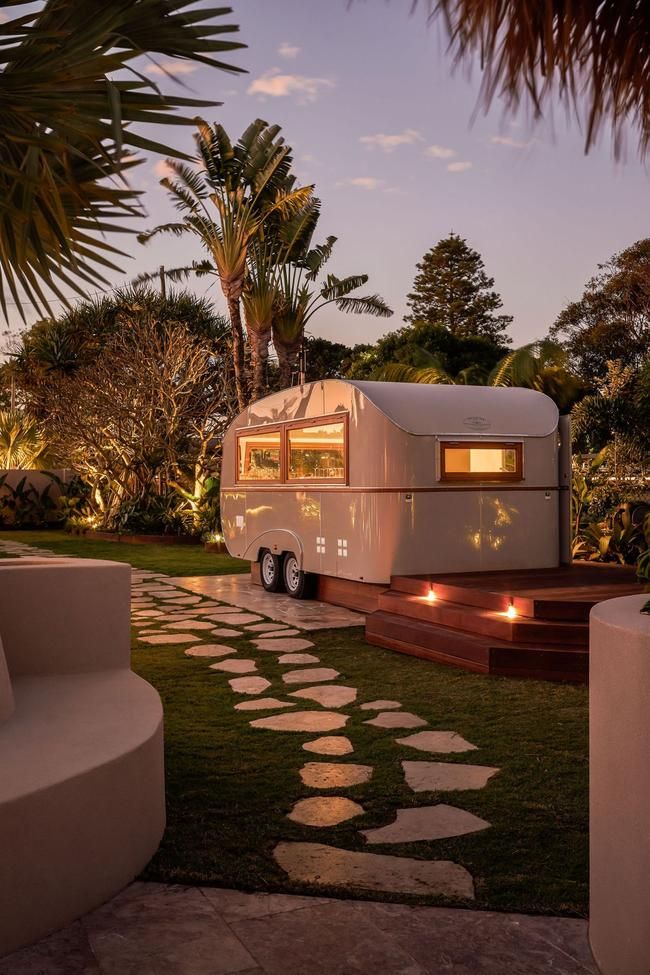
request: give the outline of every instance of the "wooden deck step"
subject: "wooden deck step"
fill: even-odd
[[[544,620],[520,616],[509,620],[504,613],[438,598],[434,603],[421,596],[391,590],[379,595],[378,610],[387,613],[435,625],[439,625],[508,643],[526,643],[536,645],[555,645],[587,647],[589,636],[588,627],[585,622]]]
[[[502,642],[483,636],[379,610],[367,617],[366,638],[371,644],[476,672],[502,676],[568,681],[586,682],[588,673],[588,649],[583,647],[566,648],[523,645]]]

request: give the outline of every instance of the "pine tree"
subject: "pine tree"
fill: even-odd
[[[404,317],[407,322],[423,321],[442,325],[456,336],[484,336],[503,344],[511,341],[504,333],[513,317],[496,313],[503,307],[501,297],[493,290],[494,280],[486,274],[481,254],[469,247],[464,239],[452,232],[427,252],[418,264],[412,292],[407,296],[410,314]]]

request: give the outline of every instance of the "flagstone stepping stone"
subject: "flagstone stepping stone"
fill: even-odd
[[[155,610],[133,614],[138,616],[138,618],[149,619],[154,619],[164,617],[167,615],[161,611]]]
[[[490,823],[462,809],[449,805],[439,804],[437,805],[396,810],[396,819],[392,824],[375,829],[360,831],[369,843],[404,843],[435,840],[459,836],[483,830],[489,827]]]
[[[200,644],[193,647],[189,647],[184,651],[185,655],[193,657],[220,657],[236,653],[235,649],[225,645],[213,644]]]
[[[190,643],[196,640],[196,635],[187,633],[164,633],[156,635],[152,635],[145,637],[140,637],[141,642],[152,645],[172,645],[186,643]]]
[[[210,618],[217,623],[240,625],[243,625],[251,621],[259,620],[260,616],[251,615],[242,613],[240,614],[233,613],[223,614],[218,614],[210,614]]]
[[[364,724],[387,729],[396,728],[408,728],[426,725],[426,721],[413,713],[400,711],[388,711],[379,713],[373,719],[365,721]]]
[[[374,700],[376,701],[367,702],[360,705],[360,710],[367,710],[382,711],[402,708],[401,702],[389,700]]]
[[[210,665],[210,669],[231,673],[245,674],[255,672],[257,669],[255,661],[238,658],[234,658]]]
[[[474,750],[478,747],[468,742],[455,732],[443,731],[427,731],[417,733],[405,738],[397,739],[398,744],[410,746],[422,751],[442,753],[454,753]]]
[[[275,715],[251,721],[251,727],[277,731],[314,732],[324,732],[336,730],[344,727],[350,716],[330,711],[300,711],[289,714]]]
[[[269,637],[251,641],[261,650],[267,650],[287,652],[298,652],[306,650],[314,646],[314,643],[308,640],[299,638],[285,638],[281,636],[273,637]]]
[[[302,783],[310,788],[319,789],[344,788],[367,783],[372,778],[373,768],[367,765],[320,762],[307,762],[300,771]]]
[[[176,596],[172,597],[163,597],[165,603],[171,605],[193,605],[200,602],[200,597],[184,596]]]
[[[248,701],[244,701],[235,705],[235,710],[239,711],[250,710],[271,710],[281,708],[294,707],[297,705],[292,702],[282,701],[275,698],[258,698]]]
[[[290,653],[282,655],[278,658],[278,663],[283,665],[290,664],[304,664],[319,663],[321,659],[309,653]]]
[[[190,629],[195,630],[212,629],[212,623],[205,621],[201,621],[184,619],[172,622],[166,625],[167,629],[171,630],[176,629]]]
[[[242,636],[240,631],[229,628],[215,628],[211,630],[211,634],[215,636],[219,636],[225,638],[239,637]]]
[[[266,690],[271,686],[271,682],[261,677],[240,677],[231,679],[228,683],[235,693],[248,694],[259,694]]]
[[[334,680],[340,675],[339,672],[331,668],[310,668],[290,671],[282,675],[283,681],[287,684],[312,683]]]
[[[284,623],[273,623],[263,622],[261,623],[256,623],[245,627],[247,631],[258,632],[264,632],[277,630],[281,631],[285,631],[289,628]]]
[[[303,744],[302,747],[306,751],[318,754],[331,755],[344,755],[352,753],[354,749],[349,739],[345,736],[324,736]]]
[[[295,803],[287,818],[300,824],[315,827],[329,827],[337,825],[365,813],[364,808],[357,803],[344,797],[332,796],[301,799]]]
[[[402,765],[407,783],[414,792],[431,791],[447,791],[481,789],[485,787],[490,779],[498,772],[498,768],[474,765],[456,764],[441,762],[402,761]]]
[[[277,863],[293,881],[321,886],[423,895],[439,895],[454,898],[472,899],[475,895],[472,877],[465,868],[450,861],[433,861],[345,850],[317,843],[299,842],[281,842],[276,846],[273,854]]]
[[[164,635],[164,633],[157,630],[143,629],[139,631],[139,637],[146,636],[157,636]]]
[[[314,701],[326,707],[341,707],[350,703],[356,699],[357,693],[357,688],[335,685],[324,685],[322,686],[305,688],[291,693],[290,697],[296,697]]]
[[[277,631],[265,632],[261,634],[265,639],[272,640],[276,638],[282,638],[297,637],[302,635],[303,631],[298,629],[283,629],[285,630]]]

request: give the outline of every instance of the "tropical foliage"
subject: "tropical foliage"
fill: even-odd
[[[132,154],[138,150],[183,155],[142,134],[141,125],[192,124],[198,108],[214,103],[165,92],[143,72],[142,60],[158,55],[175,60],[196,62],[229,71],[239,70],[224,60],[243,45],[231,39],[237,27],[229,22],[230,8],[199,8],[190,0],[84,0],[45,0],[0,23],[0,307],[5,314],[10,297],[21,309],[21,291],[36,308],[48,311],[47,290],[65,302],[67,287],[82,295],[88,287],[107,284],[106,272],[119,269],[116,263],[123,255],[104,236],[125,229],[120,221],[142,214],[137,192],[125,179],[139,160]],[[14,0],[4,0],[3,8],[18,6]]]
[[[468,63],[479,60],[483,75],[481,98],[486,109],[497,96],[504,99],[508,111],[513,114],[524,102],[538,117],[552,98],[559,97],[576,117],[585,135],[585,151],[593,147],[604,124],[611,125],[615,155],[622,155],[627,129],[635,131],[641,153],[645,155],[650,139],[650,92],[647,57],[650,46],[650,9],[647,4],[638,2],[622,5],[620,0],[414,0],[413,6],[424,3],[431,18],[440,15],[448,31],[451,49],[456,60]]]
[[[40,427],[36,421],[26,413],[16,410],[0,411],[0,470],[23,469],[35,469],[42,468],[47,465],[47,446]]]

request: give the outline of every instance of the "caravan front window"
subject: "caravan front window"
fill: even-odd
[[[317,421],[301,426],[292,426],[287,429],[288,451],[288,465],[287,472],[289,480],[320,480],[344,482],[346,477],[346,424],[343,420],[334,422]]]
[[[523,476],[523,445],[519,443],[489,443],[460,441],[462,442],[444,442],[440,444],[441,467],[441,480],[521,480]]]
[[[263,431],[241,434],[237,438],[238,460],[238,480],[248,480],[279,481],[281,477],[281,433],[280,428],[269,432]]]

